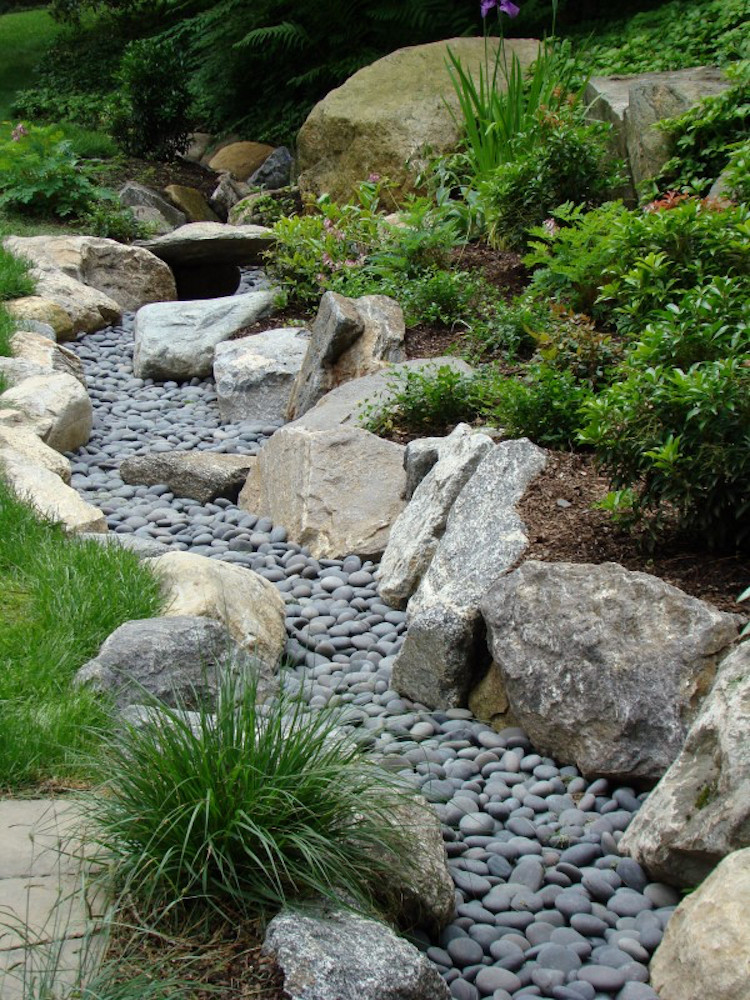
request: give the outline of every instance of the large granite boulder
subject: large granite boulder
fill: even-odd
[[[258,226],[231,226],[217,222],[197,222],[190,223],[162,236],[140,242],[139,246],[149,251],[170,265],[220,264],[259,265],[263,263],[263,254],[272,246],[273,238],[270,229]]]
[[[7,426],[0,423],[0,449],[5,450],[9,449],[21,455],[31,466],[41,466],[58,476],[65,484],[69,484],[71,477],[70,463],[63,455],[43,442],[39,436],[27,425]]]
[[[395,301],[385,296],[372,295],[352,300],[333,292],[326,292],[322,297],[318,313],[312,327],[306,355],[292,390],[287,411],[288,419],[293,420],[305,413],[329,391],[342,383],[380,371],[389,364],[405,360],[404,344],[405,328],[402,311]]]
[[[26,454],[4,447],[0,444],[0,467],[5,478],[17,496],[25,500],[40,514],[48,520],[59,523],[70,533],[87,532],[104,533],[108,531],[106,520],[101,510],[84,501],[78,493],[47,467],[33,463]]]
[[[284,975],[284,989],[291,1000],[451,1000],[448,988],[434,965],[410,943],[399,937],[383,923],[360,916],[348,910],[321,905],[300,910],[283,910],[268,925],[263,947],[265,953],[273,955]]]
[[[41,366],[32,362],[10,357],[0,356],[0,378],[10,388],[16,387],[27,378],[47,374],[48,370]]]
[[[154,452],[129,457],[120,464],[119,473],[124,483],[142,485],[167,484],[175,496],[192,498],[202,505],[220,497],[235,501],[246,480],[248,472],[255,460],[249,456],[203,451],[174,451],[170,452]]]
[[[113,696],[116,705],[120,709],[155,698],[169,706],[189,709],[213,708],[224,675],[228,672],[244,672],[252,668],[250,657],[241,649],[222,624],[208,618],[193,615],[127,621],[105,640],[96,657],[79,669],[74,682]],[[259,679],[259,690],[262,696],[268,694],[275,685],[270,670],[267,666]]]
[[[262,143],[247,141],[240,141],[225,145],[212,156],[208,163],[209,168],[217,172],[229,172],[236,180],[245,181],[258,170],[273,152],[275,147]]]
[[[718,663],[737,637],[736,619],[648,574],[629,571],[614,563],[598,565],[527,561],[512,573],[499,579],[484,597],[481,606],[494,659],[500,669],[513,717],[540,752],[577,766],[584,775],[650,784],[658,781],[679,753],[688,729],[714,679]]]
[[[220,222],[218,215],[214,212],[201,192],[196,188],[184,185],[172,184],[165,187],[165,193],[172,203],[189,222]]]
[[[275,294],[269,290],[221,298],[157,303],[137,310],[135,326],[134,371],[137,376],[159,380],[187,381],[195,377],[204,378],[211,374],[216,345],[230,338],[240,330],[272,312]]]
[[[161,234],[165,233],[185,224],[188,220],[184,213],[159,193],[150,188],[129,180],[119,191],[118,196],[120,203],[131,210],[136,219],[153,227],[152,231]]]
[[[42,323],[52,328],[55,338],[59,341],[65,341],[74,339],[76,334],[71,317],[65,309],[58,303],[40,296],[35,295],[4,302],[4,308],[18,323],[19,327],[36,323]]]
[[[438,447],[438,460],[417,487],[407,506],[394,524],[377,575],[379,592],[385,602],[397,608],[404,608],[425,574],[445,530],[448,516],[457,497],[484,457],[494,446],[491,438],[484,434],[473,432],[469,425],[460,423]]]
[[[284,420],[291,391],[308,349],[309,331],[305,328],[293,327],[270,330],[217,345],[214,358],[213,370],[217,393],[219,410],[222,420],[232,422],[247,420]]]
[[[45,443],[59,452],[74,451],[88,442],[92,429],[93,416],[92,405],[86,390],[76,378],[64,372],[54,372],[27,378],[2,395],[3,404],[16,408],[32,421],[38,421],[45,428],[40,435]]]
[[[682,750],[650,795],[626,832],[619,846],[620,852],[631,855],[656,877],[672,884],[692,886],[703,880],[722,858],[733,851],[750,846],[750,643],[744,643],[722,661],[714,685],[689,731]]]
[[[414,190],[414,177],[425,160],[428,146],[433,155],[455,150],[462,135],[460,107],[451,80],[447,62],[448,49],[460,58],[464,67],[476,80],[485,63],[485,40],[481,38],[455,38],[449,40],[400,49],[359,70],[314,107],[297,136],[297,160],[300,190],[317,195],[328,192],[335,201],[350,201],[358,184],[374,172],[393,181],[397,198]],[[528,39],[510,39],[505,42],[508,59],[513,52],[525,69],[536,58],[540,42]],[[489,40],[490,74],[494,63],[496,40]]]
[[[36,365],[49,372],[62,372],[74,376],[85,388],[87,384],[82,362],[79,357],[72,351],[57,344],[41,334],[32,331],[20,330],[13,334],[10,340],[10,347],[13,358]]]
[[[275,668],[286,640],[283,598],[275,586],[261,576],[248,569],[187,552],[171,552],[150,561],[153,569],[163,579],[166,595],[165,616],[201,616],[222,622],[236,642],[261,663]]]
[[[747,1000],[750,981],[750,922],[747,911],[747,902],[750,897],[750,847],[729,855],[701,885],[681,902],[670,919],[664,937],[651,962],[651,981],[661,1000]]]
[[[403,508],[404,473],[402,463],[403,448],[361,429],[342,429],[326,431],[313,431],[289,424],[275,433],[261,450],[239,499],[240,508],[270,518],[276,524],[283,524],[292,540],[309,548],[314,557],[338,559],[352,553],[368,559],[379,556],[386,547],[391,526]]]
[[[605,77],[592,77],[587,86],[585,97],[589,116],[613,124],[611,143],[614,153],[625,160],[629,170],[631,185],[629,195],[635,197],[635,188],[644,181],[656,175],[672,154],[671,140],[666,134],[653,127],[657,121],[678,116],[705,97],[717,95],[731,85],[721,70],[714,67],[697,67],[680,70]]]
[[[59,236],[7,237],[4,241],[5,248],[16,255],[28,259],[32,265],[31,272],[37,284],[37,295],[60,305],[70,315],[74,333],[94,331],[118,320],[123,312],[137,309],[144,304],[175,299],[176,292],[171,271],[158,258],[139,247],[125,245],[113,240],[94,237],[65,235]]]
[[[397,390],[396,378],[403,371],[417,371],[427,373],[446,367],[467,374],[473,370],[465,361],[451,357],[438,357],[427,359],[416,359],[391,365],[374,374],[353,379],[340,385],[328,392],[310,409],[294,421],[295,426],[305,427],[310,430],[329,430],[341,427],[360,427],[367,407],[383,404],[392,398]]]
[[[287,147],[281,146],[274,149],[257,169],[251,175],[247,180],[251,185],[271,190],[277,190],[290,184],[293,161],[292,155]]]
[[[469,692],[489,664],[480,612],[480,601],[493,582],[515,563],[529,543],[516,507],[529,484],[546,466],[546,453],[526,439],[503,442],[488,451],[453,503],[444,532],[418,588],[408,604],[409,628],[404,644],[394,664],[392,684],[397,691],[429,707],[443,708],[465,706]]]

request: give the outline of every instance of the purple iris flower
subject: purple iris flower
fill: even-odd
[[[492,0],[482,0],[481,5],[481,15],[484,19],[492,9],[497,7],[499,12],[507,14],[511,18],[516,17],[521,9],[510,0]]]

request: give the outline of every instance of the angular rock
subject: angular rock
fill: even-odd
[[[71,318],[66,310],[55,301],[34,295],[19,299],[10,300],[4,303],[4,308],[19,322],[19,326],[25,321],[31,321],[45,323],[52,327],[57,340],[62,341],[74,339],[75,334]]]
[[[321,905],[297,911],[283,910],[268,925],[263,947],[264,952],[274,956],[284,975],[284,989],[292,1000],[451,1000],[449,990],[434,965],[410,943],[399,937],[384,924],[345,910]]]
[[[721,662],[714,684],[689,731],[682,750],[634,818],[618,846],[621,853],[632,855],[655,878],[674,885],[692,886],[703,880],[726,855],[750,845],[750,643],[744,642]]]
[[[233,226],[212,222],[188,223],[171,233],[150,240],[142,241],[139,246],[149,251],[170,265],[193,264],[216,264],[221,263],[259,265],[264,261],[263,254],[274,244],[270,229],[258,226]]]
[[[172,552],[153,560],[151,564],[156,572],[163,578],[166,592],[165,616],[201,616],[222,622],[239,645],[262,663],[275,668],[285,644],[284,601],[274,585],[251,570],[187,552]]]
[[[288,186],[291,178],[291,171],[293,160],[290,152],[285,146],[275,148],[266,158],[261,166],[257,168],[249,178],[249,184],[271,190],[275,190]]]
[[[87,532],[106,533],[108,529],[105,517],[101,510],[85,502],[76,491],[64,483],[62,479],[48,468],[32,463],[25,454],[0,445],[0,467],[9,484],[18,497],[25,500],[45,518],[51,521],[60,523],[69,532]]]
[[[210,205],[222,220],[227,220],[230,210],[240,201],[249,195],[251,190],[249,185],[235,180],[230,173],[226,172],[220,175],[219,181],[209,200]],[[233,219],[232,223],[238,221]]]
[[[170,547],[151,538],[143,537],[132,534],[115,533],[113,532],[106,535],[100,535],[83,532],[78,535],[81,541],[92,541],[103,544],[113,545],[130,550],[140,559],[154,558],[167,554],[171,551]]]
[[[22,330],[13,334],[10,341],[11,352],[14,358],[34,364],[47,371],[67,373],[77,379],[85,388],[87,384],[82,362],[74,352],[64,347],[58,345],[41,334],[30,331]]]
[[[79,668],[74,682],[113,696],[117,707],[121,709],[154,698],[169,706],[191,710],[214,707],[222,677],[228,672],[240,673],[252,669],[252,660],[237,644],[222,624],[209,618],[193,616],[177,616],[127,621],[105,640],[97,656]],[[275,684],[267,667],[258,682],[262,696],[268,696]]]
[[[120,464],[119,473],[124,483],[142,485],[167,484],[175,496],[192,498],[202,505],[220,497],[235,501],[246,480],[250,468],[256,461],[255,457],[204,451],[175,451],[171,452],[155,452],[129,457]]]
[[[37,434],[27,426],[21,424],[17,426],[7,426],[0,424],[0,449],[9,449],[19,454],[32,465],[43,467],[56,475],[66,484],[70,484],[71,472],[69,461],[58,452],[44,443]]]
[[[469,692],[489,665],[479,607],[481,599],[492,583],[515,563],[528,543],[516,506],[529,484],[546,465],[546,453],[526,439],[502,442],[487,453],[454,502],[444,532],[418,588],[408,605],[410,627],[403,646],[394,664],[392,683],[395,689],[428,706],[445,708],[465,705]]]
[[[172,183],[165,188],[165,194],[188,222],[220,222],[219,218],[209,205],[202,193],[196,188]]]
[[[14,358],[4,357],[0,356],[0,376],[9,388],[16,387],[25,380],[33,376],[46,375],[49,371],[40,365],[27,361]]]
[[[406,475],[405,499],[410,500],[418,486],[438,461],[439,453],[439,448],[445,438],[439,437],[426,437],[416,439],[406,444],[404,455],[404,464]]]
[[[308,329],[296,327],[270,330],[217,345],[215,353],[213,371],[216,384],[219,410],[222,420],[232,422],[247,420],[284,420],[290,394],[308,348],[309,333]]]
[[[297,157],[300,190],[317,196],[327,192],[337,203],[352,200],[357,185],[374,172],[395,182],[397,199],[414,190],[414,179],[425,160],[427,146],[435,155],[456,149],[461,137],[459,104],[447,68],[448,47],[460,58],[466,70],[477,80],[480,68],[485,66],[485,44],[483,38],[456,38],[400,49],[355,72],[344,84],[328,93],[313,109],[298,134]],[[505,39],[506,51],[516,53],[524,69],[537,57],[539,42],[528,39]],[[489,60],[494,60],[496,43],[490,40]]]
[[[240,329],[271,313],[274,302],[274,293],[269,290],[222,298],[158,303],[140,309],[136,315],[135,330],[134,369],[136,376],[161,380],[186,381],[194,377],[204,378],[211,373],[216,345],[230,338]]]
[[[208,163],[209,168],[217,172],[228,171],[236,179],[240,181],[246,181],[267,159],[274,150],[272,146],[261,143],[244,141],[242,142],[234,142],[224,146],[212,156]]]
[[[326,292],[322,298],[318,313],[312,327],[306,356],[289,400],[288,417],[291,421],[305,413],[329,391],[342,383],[382,370],[390,362],[403,361],[405,328],[401,309],[395,301],[384,296],[367,296],[356,299],[348,299],[333,292]]]
[[[22,383],[3,394],[3,403],[18,409],[32,421],[40,421],[47,429],[40,435],[45,443],[59,452],[74,451],[88,442],[92,430],[93,414],[91,402],[86,391],[77,379],[68,374],[55,372],[26,378]]]
[[[125,245],[112,240],[86,236],[67,236],[7,237],[4,242],[6,249],[31,261],[31,272],[37,283],[37,294],[62,306],[71,318],[74,332],[91,332],[118,320],[123,311],[134,310],[147,303],[175,299],[175,288],[171,272],[158,258],[139,247]]]
[[[529,561],[496,582],[481,603],[491,648],[503,676],[511,712],[539,752],[578,766],[585,776],[603,776],[617,781],[655,783],[680,752],[687,730],[712,683],[719,661],[737,636],[736,619],[646,573],[631,572],[612,562],[599,565]]]
[[[313,431],[290,424],[275,433],[260,451],[257,466],[251,473],[238,501],[240,508],[271,518],[275,524],[283,524],[293,541],[309,547],[315,558],[341,558],[351,553],[370,559],[384,552],[391,526],[403,508],[404,471],[402,465],[403,448],[360,429]]]
[[[704,97],[719,94],[731,84],[716,67],[695,67],[681,70],[606,77],[592,77],[587,86],[585,97],[589,116],[613,124],[611,143],[614,153],[628,163],[631,183],[630,196],[635,196],[635,188],[645,180],[655,176],[672,154],[671,139],[664,133],[652,127],[657,121],[682,114]]]
[[[663,1000],[747,1000],[750,977],[750,922],[747,915],[747,901],[750,896],[750,847],[730,854],[702,884],[682,901],[669,920],[664,937],[653,957],[650,968],[652,985]]]
[[[189,137],[189,145],[186,151],[181,157],[188,162],[200,163],[206,153],[214,138],[211,133],[205,132],[194,132]]]
[[[512,718],[502,673],[497,664],[493,661],[485,674],[472,689],[468,698],[468,706],[477,719],[490,725],[498,731],[510,726],[515,728],[516,722]]]
[[[408,371],[430,372],[445,367],[468,374],[473,370],[467,363],[451,356],[426,359],[416,359],[392,365],[375,374],[354,379],[331,390],[303,415],[295,420],[294,425],[313,430],[328,430],[340,427],[360,427],[368,408],[388,401],[396,391],[395,377],[401,372]]]
[[[130,208],[134,215],[141,221],[155,225],[158,232],[168,232],[184,224],[188,221],[184,213],[177,207],[157,192],[145,186],[128,180],[118,193],[119,202],[124,206]]]
[[[459,424],[449,436],[443,439],[438,448],[438,461],[418,486],[407,506],[393,525],[377,575],[379,592],[384,602],[397,608],[404,608],[425,574],[445,530],[448,517],[455,500],[486,454],[494,447],[492,439],[483,434],[474,432],[468,424]]]

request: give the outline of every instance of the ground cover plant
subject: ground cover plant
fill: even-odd
[[[159,583],[132,553],[117,547],[67,538],[62,528],[40,519],[27,505],[19,500],[0,476],[0,581],[3,597],[0,620],[0,788],[19,788],[43,781],[68,779],[85,771],[79,754],[97,744],[96,728],[107,724],[107,708],[100,697],[71,688],[72,676],[85,661],[95,655],[104,639],[125,620],[158,615],[162,602]]]
[[[31,10],[16,11],[0,15],[0,51],[2,55],[0,62],[0,122],[8,118],[17,91],[32,84],[34,70],[60,29],[45,7]]]

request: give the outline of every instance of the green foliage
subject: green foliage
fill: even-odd
[[[367,756],[352,736],[341,730],[342,720],[337,710],[310,711],[304,704],[283,695],[262,706],[257,703],[257,678],[228,668],[221,674],[216,707],[200,711],[197,721],[160,704],[146,726],[125,728],[108,747],[101,766],[106,786],[89,801],[100,842],[120,888],[137,899],[140,911],[150,915],[185,906],[252,917],[279,908],[285,901],[320,895],[345,897],[368,909],[387,874],[407,868],[402,829],[390,820],[394,809],[405,800],[406,790]]]
[[[169,160],[187,148],[191,124],[191,98],[186,81],[187,67],[181,47],[176,40],[169,38],[147,38],[130,43],[123,54],[118,74],[119,91],[112,99],[112,132],[127,154],[138,156],[150,156],[162,160]]]
[[[45,49],[53,40],[58,31],[58,27],[45,9],[14,11],[0,18],[0,96],[0,122],[9,117],[12,104],[17,90],[32,85],[34,67],[42,57]]]
[[[15,324],[5,308],[0,304],[0,357],[11,357],[10,341],[12,336],[15,331]],[[5,391],[6,383],[0,391]]]
[[[598,330],[590,317],[584,314],[576,314],[558,305],[551,305],[547,326],[541,331],[532,333],[537,346],[536,353],[548,366],[571,374],[577,382],[583,382],[596,389],[611,380],[615,366],[622,359],[623,343],[609,334]]]
[[[45,85],[19,91],[14,95],[12,110],[15,116],[26,120],[77,123],[80,127],[95,130],[105,127],[106,120],[105,103],[101,94],[81,94],[62,91],[55,86]]]
[[[529,227],[541,224],[560,204],[574,202],[590,208],[603,202],[620,180],[619,165],[611,163],[607,156],[608,125],[598,122],[585,123],[582,110],[564,106],[554,113],[543,109],[526,125],[527,129],[509,140],[510,161],[481,180],[478,187],[479,203],[491,244],[502,247],[523,247]]]
[[[659,5],[654,9],[640,13],[627,20],[614,21],[603,27],[597,24],[587,49],[587,62],[592,73],[605,75],[686,68],[705,64],[721,64],[750,55],[748,28],[749,17],[747,0],[674,0]]]
[[[366,404],[361,413],[361,421],[367,429],[382,436],[388,436],[397,431],[420,436],[443,431],[462,421],[471,422],[479,416],[480,409],[472,376],[445,365],[424,371],[404,370],[397,372],[387,384],[389,392],[387,403]]]
[[[116,240],[122,243],[131,243],[139,239],[145,239],[152,235],[152,227],[138,220],[130,208],[121,206],[115,194],[103,192],[101,197],[94,201],[86,212],[81,215],[79,222],[80,227],[86,234]]]
[[[24,259],[16,257],[0,245],[0,302],[22,297],[34,294],[35,282],[29,273],[31,265]]]
[[[674,146],[674,155],[664,166],[652,184],[658,190],[676,190],[702,195],[707,194],[712,184],[728,164],[732,153],[743,140],[747,143],[747,136],[750,129],[750,61],[744,61],[734,69],[734,85],[721,94],[703,99],[679,117],[658,123],[659,129],[670,136]]]
[[[496,299],[482,315],[469,321],[465,337],[469,345],[467,352],[474,360],[481,360],[489,355],[504,354],[509,360],[521,355],[528,356],[551,325],[551,311],[548,304],[528,295],[522,295],[509,302]]]
[[[33,215],[51,214],[59,217],[76,216],[85,211],[97,194],[96,186],[80,164],[70,142],[64,138],[64,133],[54,126],[28,126],[21,132],[16,129],[15,136],[0,142],[0,208],[6,208]]]
[[[734,200],[750,205],[750,138],[733,146],[724,173],[728,193]]]
[[[0,787],[21,787],[41,780],[83,772],[79,753],[96,745],[95,727],[107,725],[106,706],[100,697],[71,688],[72,676],[81,665],[96,654],[103,640],[124,621],[158,615],[162,601],[159,583],[134,554],[122,548],[68,538],[61,527],[39,519],[30,508],[18,500],[0,476],[0,590],[4,596],[0,611],[0,728]]]

